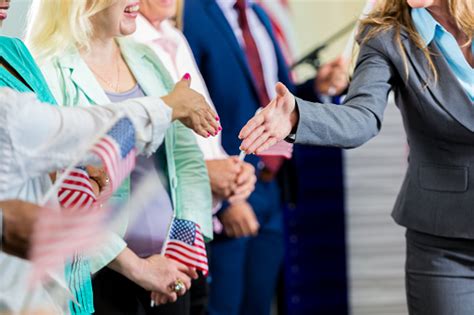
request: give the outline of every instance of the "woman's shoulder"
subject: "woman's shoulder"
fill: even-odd
[[[2,50],[17,52],[22,51],[20,52],[28,51],[24,43],[18,38],[14,37],[0,36],[0,43]]]
[[[14,59],[19,61],[23,64],[29,64],[34,63],[33,57],[31,55],[28,49],[21,39],[13,37],[0,36],[0,45],[2,54],[7,55],[10,59]]]

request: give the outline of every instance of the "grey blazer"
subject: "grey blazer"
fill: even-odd
[[[297,98],[297,106],[300,116],[295,139],[295,143],[351,148],[362,145],[377,134],[381,126],[389,92],[393,90],[397,107],[401,111],[410,149],[408,168],[392,214],[397,223],[411,229],[440,236],[474,239],[474,105],[467,93],[461,86],[449,67],[436,44],[432,42],[429,48],[433,54],[433,60],[437,69],[439,78],[437,83],[433,81],[428,63],[422,51],[416,47],[406,34],[402,34],[403,45],[407,53],[408,69],[409,75],[407,80],[403,60],[394,39],[394,31],[386,31],[362,45],[348,94],[342,106],[312,103]]]

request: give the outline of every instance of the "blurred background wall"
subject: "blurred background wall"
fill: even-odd
[[[404,255],[404,229],[397,226],[389,216],[403,177],[407,152],[404,135],[398,111],[391,100],[386,113],[381,135],[361,148],[344,151],[344,167],[346,214],[346,229],[350,312],[354,315],[391,315],[406,314],[403,273]],[[363,0],[289,0],[295,31],[295,40],[297,44],[298,56],[309,51],[339,29],[358,17],[365,3]],[[24,32],[25,19],[30,0],[13,0],[11,4],[10,18],[6,21],[1,31],[3,35],[21,37]],[[347,36],[332,45],[321,54],[322,60],[326,61],[335,57],[343,50]],[[312,75],[312,69],[306,68],[297,70],[300,77]]]

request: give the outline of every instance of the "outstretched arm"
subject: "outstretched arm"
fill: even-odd
[[[295,142],[305,144],[350,148],[360,146],[377,134],[381,126],[389,92],[392,86],[393,74],[393,68],[386,55],[383,43],[376,38],[362,45],[358,61],[348,93],[343,106],[334,106],[330,104],[311,103],[294,97],[282,83],[276,85],[277,96],[273,101],[245,125],[239,136],[243,140],[242,149],[249,153],[258,153],[264,150],[293,133],[295,134]]]

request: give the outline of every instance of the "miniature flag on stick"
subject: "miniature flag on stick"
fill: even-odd
[[[76,165],[89,153],[94,153],[100,158],[111,182],[106,190],[91,207],[67,208],[60,211],[53,208],[44,207],[33,232],[31,255],[31,260],[34,266],[32,277],[32,284],[39,282],[51,271],[61,267],[66,259],[78,252],[90,250],[100,242],[100,236],[103,232],[104,221],[108,214],[108,207],[102,208],[110,196],[134,168],[136,151],[135,146],[135,130],[131,121],[125,117],[117,117],[115,121],[85,153],[72,165]],[[56,195],[55,191],[69,178],[71,170],[76,170],[75,166],[70,166],[60,177],[50,191],[46,194],[41,206],[45,206],[50,197]]]
[[[204,275],[208,275],[208,265],[207,254],[203,237],[199,225],[191,221],[179,219],[175,218],[171,224],[168,240],[165,245],[164,255],[169,258],[180,262],[189,267],[202,271]]]

